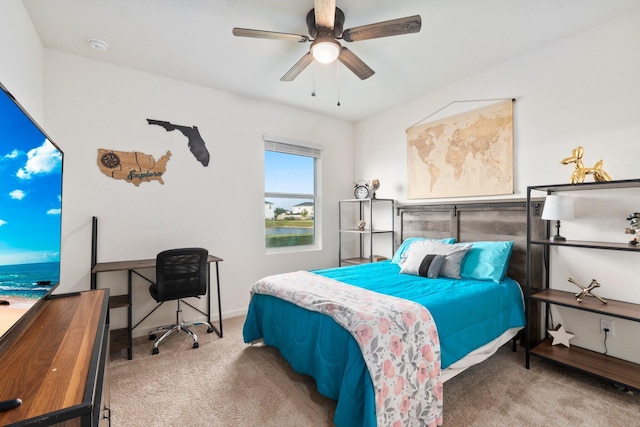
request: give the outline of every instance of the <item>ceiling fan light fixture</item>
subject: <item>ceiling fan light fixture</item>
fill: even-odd
[[[338,57],[340,53],[341,46],[336,40],[330,39],[326,39],[322,40],[317,40],[313,42],[311,48],[311,52],[315,60],[323,64],[328,64],[334,62]]]

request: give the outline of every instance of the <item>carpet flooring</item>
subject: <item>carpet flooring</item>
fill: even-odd
[[[174,334],[160,345],[160,355],[151,355],[152,342],[143,337],[135,339],[133,360],[127,360],[125,352],[112,353],[110,367],[110,398],[113,427],[186,426],[195,427],[216,426],[332,426],[335,402],[319,394],[312,378],[295,373],[274,348],[263,346],[250,346],[242,342],[243,316],[224,320],[224,338],[206,333],[203,327],[196,327],[201,347],[192,350],[190,338],[185,333]],[[524,369],[524,348],[513,353],[509,343],[486,361],[463,372],[444,384],[444,427],[538,426],[553,427],[558,426],[623,427],[640,426],[640,395],[623,391],[605,382],[532,357],[531,370]]]

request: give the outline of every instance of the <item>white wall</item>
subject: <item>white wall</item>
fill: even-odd
[[[584,163],[588,165],[604,158],[604,169],[615,179],[639,179],[640,137],[640,56],[637,52],[640,41],[640,9],[632,13],[553,44],[418,98],[412,102],[361,121],[356,126],[355,179],[380,178],[381,185],[378,195],[407,202],[406,129],[453,101],[495,98],[515,98],[514,113],[515,151],[514,162],[515,194],[507,197],[525,198],[528,185],[567,183],[573,167],[559,164],[559,160],[569,156],[573,148],[581,145],[585,148]],[[575,250],[554,252],[553,273],[557,287],[577,291],[565,278],[572,276],[581,283],[589,283],[595,276],[603,286],[599,292],[603,297],[626,299],[640,304],[640,275],[638,254]],[[625,242],[630,239],[623,232],[627,214],[640,210],[640,200],[636,192],[618,194],[613,200],[597,201],[594,194],[582,195],[576,201],[577,220],[563,224],[563,236],[582,240],[598,239]],[[603,336],[599,335],[599,316],[566,311],[554,318],[576,335],[571,343],[603,351]],[[616,319],[616,336],[608,340],[609,353],[640,362],[640,329],[636,323]]]
[[[640,9],[634,13],[506,63],[418,98],[412,102],[360,121],[356,127],[356,179],[379,177],[382,184],[377,196],[406,200],[406,129],[454,100],[514,98],[515,160],[515,196],[523,197],[528,185],[568,182],[572,167],[560,165],[559,160],[570,155],[571,149],[579,145],[585,146],[585,164],[604,158],[605,169],[616,179],[634,178],[639,176],[637,158],[629,154],[638,154],[637,140],[640,129],[638,96],[640,92],[640,56],[635,52],[640,40]]]
[[[98,262],[151,258],[163,249],[185,246],[201,246],[225,260],[220,265],[223,308],[223,317],[244,313],[248,305],[250,285],[265,275],[294,270],[328,267],[337,265],[337,200],[348,195],[352,178],[352,154],[353,124],[229,94],[52,50],[45,50],[45,106],[47,129],[65,153],[63,201],[63,234],[61,290],[81,290],[89,287],[90,224],[92,215],[99,218]],[[319,234],[322,250],[266,255],[264,235],[264,152],[263,133],[323,146],[320,210],[322,228]],[[135,186],[122,180],[115,180],[102,174],[97,165],[98,148],[144,152],[158,158],[169,149],[172,154],[163,177],[164,185],[154,181]],[[160,127],[147,125],[146,118],[164,120],[183,125],[197,125],[211,155],[209,166],[203,167],[188,150],[186,138],[176,131],[167,132]],[[148,296],[146,282],[135,279],[134,308],[138,314],[155,304]],[[125,287],[126,273],[103,273],[98,276],[99,286]],[[171,307],[164,311],[170,316]],[[152,318],[149,326],[158,321]]]
[[[0,60],[0,81],[37,122],[41,124],[43,113],[43,51],[41,43],[21,0],[3,0],[0,4]]]

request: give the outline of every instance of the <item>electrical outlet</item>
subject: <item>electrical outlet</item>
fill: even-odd
[[[614,335],[614,322],[611,320],[604,319],[600,319],[600,333],[604,335],[605,333],[605,329],[608,329],[607,334],[608,337],[613,337]]]

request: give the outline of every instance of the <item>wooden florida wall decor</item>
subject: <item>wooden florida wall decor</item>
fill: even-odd
[[[210,159],[210,155],[206,147],[205,143],[200,134],[197,126],[186,126],[174,124],[167,121],[163,121],[151,119],[147,119],[148,125],[157,125],[163,127],[168,132],[175,130],[177,130],[183,134],[187,139],[188,146],[191,152],[202,165],[206,167],[208,164]]]

